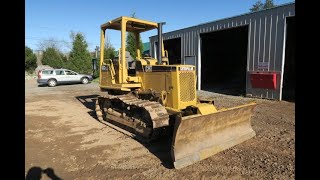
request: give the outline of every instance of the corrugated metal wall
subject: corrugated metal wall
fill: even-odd
[[[292,3],[280,6],[275,8],[228,18],[191,27],[166,33],[163,34],[163,39],[166,40],[181,37],[181,61],[184,62],[184,56],[195,56],[197,59],[198,78],[203,78],[199,72],[201,69],[200,50],[199,46],[200,38],[199,34],[220,30],[247,25],[249,26],[248,38],[247,69],[247,83],[246,94],[249,96],[274,99],[281,99],[282,81],[284,62],[285,26],[285,18],[291,16],[295,16],[295,3]],[[278,86],[276,90],[260,89],[251,88],[249,73],[256,71],[261,71],[278,72]],[[154,58],[154,44],[157,40],[157,36],[150,37],[151,49],[151,54]],[[264,69],[260,69],[262,64],[268,68]],[[198,87],[200,87],[200,79],[198,79]]]

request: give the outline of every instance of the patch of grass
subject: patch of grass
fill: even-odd
[[[91,81],[93,82],[99,83],[99,77],[98,77],[94,79]]]

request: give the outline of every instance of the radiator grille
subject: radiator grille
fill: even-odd
[[[195,98],[195,84],[194,73],[192,72],[179,72],[180,91],[180,99],[182,102],[186,102],[193,101]]]

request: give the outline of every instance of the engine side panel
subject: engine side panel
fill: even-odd
[[[143,69],[137,71],[137,76],[141,77],[142,81],[142,89],[145,90],[150,89],[154,90],[158,92],[167,91],[167,105],[165,106],[178,110],[185,109],[187,106],[196,105],[196,83],[195,70],[193,66],[185,65],[171,66],[173,65],[165,66],[154,66],[148,65],[146,66],[142,66]]]

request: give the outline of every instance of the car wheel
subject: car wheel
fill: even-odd
[[[53,87],[57,85],[57,81],[54,79],[50,79],[48,82],[48,86]]]
[[[82,81],[81,79],[82,84],[88,84],[89,81],[88,78],[82,78]]]

